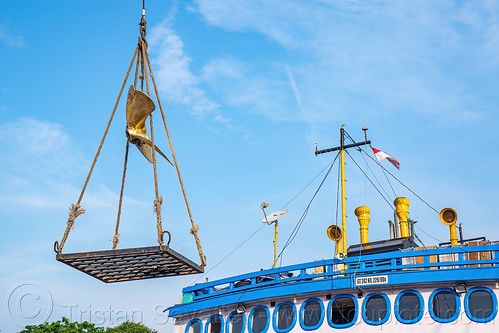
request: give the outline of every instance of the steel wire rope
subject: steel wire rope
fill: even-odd
[[[431,238],[439,242],[440,243],[446,243],[441,240],[433,236],[417,225],[414,226],[418,228],[418,229]],[[459,246],[457,246],[451,245],[451,247],[461,250],[462,252],[466,252],[465,249]],[[420,241],[422,242],[421,239]]]
[[[419,196],[415,193],[408,187],[399,180],[392,174],[382,166],[380,162],[376,159],[372,158],[369,154],[359,146],[355,148],[360,152],[363,152],[377,164],[381,167],[386,179],[388,183],[395,195],[397,198],[397,196],[391,184],[391,183],[386,175],[385,171],[387,172],[398,181],[412,193],[422,201],[429,207],[438,213],[438,212]],[[371,172],[377,181],[380,186],[388,197],[389,197],[388,193],[384,189],[372,170]],[[429,236],[438,241],[442,244],[442,241],[437,239],[426,233],[423,229],[418,226],[415,226],[420,230]],[[414,230],[414,235],[416,239],[420,241],[423,246],[426,247],[423,241],[422,241]],[[353,144],[355,142],[348,132],[344,131]],[[359,169],[359,170],[363,171],[360,167],[348,152],[347,152]],[[365,174],[372,184],[374,185],[370,179]],[[380,194],[379,190],[375,187]],[[382,197],[387,201],[386,198]],[[373,147],[370,145],[371,149]],[[367,166],[367,161],[366,164]]]
[[[395,210],[395,209],[392,205],[381,192],[376,186],[373,182],[362,169],[348,151],[345,151],[359,169],[366,177],[369,181],[382,197],[385,201],[390,207],[394,212]]]
[[[284,209],[293,201],[305,190],[324,172],[329,166],[330,165],[326,165],[308,184],[301,190],[287,203],[281,208]]]
[[[368,154],[365,150],[359,147],[362,152],[372,160],[376,162],[376,161],[379,166],[396,180],[407,189],[421,201],[438,214],[440,213],[435,209],[435,208],[430,205],[423,199],[406,185],[385,168],[376,160]],[[443,241],[433,236],[420,227],[418,225],[414,224],[416,228],[417,228],[422,232],[431,238],[439,242],[439,243],[443,243]],[[414,235],[422,244],[425,247],[423,242],[418,236],[415,232]],[[463,251],[465,250],[463,248],[457,247]]]
[[[423,199],[416,193],[412,190],[406,185],[396,177],[393,174],[380,164],[379,164],[381,168],[385,171],[401,184],[403,186],[419,199],[421,201],[438,214],[440,213],[426,201]],[[366,151],[361,148],[361,149],[367,156],[373,160],[375,159],[369,155]]]
[[[315,176],[313,180],[307,184],[305,188],[300,191],[297,195],[284,206],[285,207],[307,188],[313,181],[329,167],[329,169],[309,203],[301,217],[295,226],[291,234],[282,249],[276,260],[280,258],[279,263],[279,270],[282,266],[283,252],[290,244],[294,239],[300,228],[302,223],[303,223],[304,219],[308,213],[308,210],[315,197],[321,188],[339,155],[339,152],[331,163],[321,170],[321,172],[316,176]],[[245,290],[234,304],[238,304],[242,297],[243,297],[247,290]],[[264,225],[258,229],[260,230]]]
[[[385,177],[385,178],[387,181],[395,196],[396,198],[397,196],[397,195],[388,177],[387,176],[384,168],[382,168],[382,171]],[[381,163],[376,159],[377,164],[380,166],[381,166]],[[370,146],[372,150],[372,146],[370,144]],[[361,149],[360,146],[359,149]]]
[[[263,225],[257,229],[254,233],[241,243],[234,249],[223,258],[215,264],[212,268],[202,275],[200,277],[190,284],[191,285],[193,284],[206,275],[226,259],[236,251],[243,245],[253,237],[256,233],[262,229],[265,225]],[[282,209],[286,207],[293,201],[307,188],[330,166],[331,165],[327,165],[302,189],[285,205],[284,205]]]
[[[426,249],[426,245],[424,243],[417,234],[415,230],[414,229],[413,227],[414,237],[415,235],[416,239],[420,241],[424,248],[425,247]],[[411,222],[413,226],[417,226],[414,223],[418,221],[413,221]],[[422,230],[421,228],[420,230]]]
[[[362,157],[366,163],[366,165],[369,170],[375,179],[378,184],[386,195],[387,197],[391,197],[390,196],[386,190],[384,188],[379,180],[376,176],[373,170],[368,166],[368,162],[363,155],[360,149],[361,148],[357,149],[361,154]],[[396,193],[395,196],[396,198]]]
[[[397,195],[388,178],[386,175],[385,171],[382,169],[384,175],[387,181],[395,196],[396,198],[397,196]],[[372,170],[371,171],[371,172],[380,186],[387,196],[388,197],[390,197],[386,191],[381,184],[381,183],[377,178]],[[352,143],[356,143],[347,131],[345,131],[345,133],[352,142]],[[363,149],[359,146],[355,147],[359,152],[363,151]],[[377,164],[381,166],[380,162],[377,160],[376,159]],[[367,161],[366,162],[366,166],[368,166]],[[369,144],[370,147],[372,148],[373,147]],[[363,159],[365,160],[364,156]]]
[[[229,253],[219,261],[211,268],[197,279],[190,284],[188,285],[190,286],[194,284],[198,281],[203,277],[205,276],[215,268],[226,259],[241,247],[248,241],[266,225],[264,224],[261,225],[256,231],[247,238]]]
[[[416,227],[425,234],[431,238],[439,242],[439,243],[443,243],[443,241],[435,237],[428,233],[420,227],[417,225],[414,226]]]
[[[382,169],[384,175],[387,181],[395,196],[396,198],[397,196],[397,195],[393,187],[392,187],[391,183],[386,175],[385,171],[386,170]],[[345,131],[345,132],[348,137],[352,142],[352,143],[356,143],[347,131]],[[359,152],[364,150],[359,146],[356,146],[358,147],[355,147]],[[382,188],[383,190],[387,195],[389,198],[389,196],[384,189],[379,181],[376,179]],[[378,164],[381,166],[380,162],[377,160],[376,159],[377,164]],[[368,145],[370,146],[372,150],[372,148],[371,144]],[[366,143],[367,141],[367,137],[365,141]],[[367,166],[367,161],[366,164]],[[374,173],[373,174],[374,176]]]
[[[330,165],[330,166],[326,174],[321,182],[318,187],[298,221],[288,239],[279,254],[277,258],[278,259],[282,257],[283,254],[286,249],[291,243],[295,238],[299,231],[305,219],[308,214],[308,211],[313,201],[327,178],[339,155],[339,151],[336,156]],[[282,263],[282,259],[281,259],[279,267],[281,267]]]

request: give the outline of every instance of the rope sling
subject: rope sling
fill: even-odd
[[[130,143],[135,144],[140,151],[151,163],[153,167],[155,196],[154,201],[154,211],[156,215],[157,240],[160,249],[164,250],[164,235],[168,233],[169,239],[165,248],[179,257],[183,261],[190,261],[169,248],[171,234],[163,229],[161,212],[162,212],[163,197],[159,193],[157,162],[157,153],[164,157],[169,163],[175,167],[191,225],[190,233],[194,236],[198,253],[201,261],[201,271],[206,265],[206,258],[203,253],[198,233],[199,226],[194,222],[169,131],[148,54],[147,50],[145,9],[143,5],[142,16],[140,22],[140,36],[129,66],[100,143],[81,191],[76,204],[71,204],[65,231],[60,242],[55,242],[54,249],[58,256],[58,260],[64,256],[62,252],[70,232],[74,227],[75,219],[80,215],[85,213],[85,209],[81,207],[82,200],[106,138],[131,71],[135,62],[134,84],[130,87],[127,102],[127,140],[126,144],[121,185],[115,231],[112,241],[112,250],[116,251],[120,237],[119,230],[128,160]],[[154,103],[150,98],[149,75],[153,85],[156,99],[158,104],[173,160],[173,164],[155,144],[152,110],[156,109]],[[145,123],[145,119],[149,117],[150,139],[148,138]],[[140,90],[137,90],[138,80],[140,80]],[[141,119],[136,121],[141,115],[146,115]],[[129,117],[135,120],[130,121]]]

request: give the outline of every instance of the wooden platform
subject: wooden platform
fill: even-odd
[[[100,251],[60,254],[55,255],[57,260],[77,269],[102,281],[108,283],[145,279],[203,273],[203,267],[198,265],[170,248],[163,246],[153,246],[151,247],[145,247]]]

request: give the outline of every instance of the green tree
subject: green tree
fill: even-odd
[[[67,318],[63,317],[62,320],[50,323],[46,323],[38,325],[30,325],[26,326],[24,330],[20,331],[20,333],[66,333],[101,332],[106,332],[104,328],[97,327],[93,324],[86,322],[86,321],[82,323],[74,322],[71,323]]]
[[[112,328],[108,328],[106,332],[111,333],[157,333],[157,331],[149,328],[139,323],[136,323],[128,321],[116,327]]]

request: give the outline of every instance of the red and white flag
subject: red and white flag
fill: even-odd
[[[379,162],[380,162],[384,159],[386,159],[391,163],[398,169],[400,169],[400,163],[394,158],[388,154],[382,151],[375,148],[371,147],[373,151]]]

